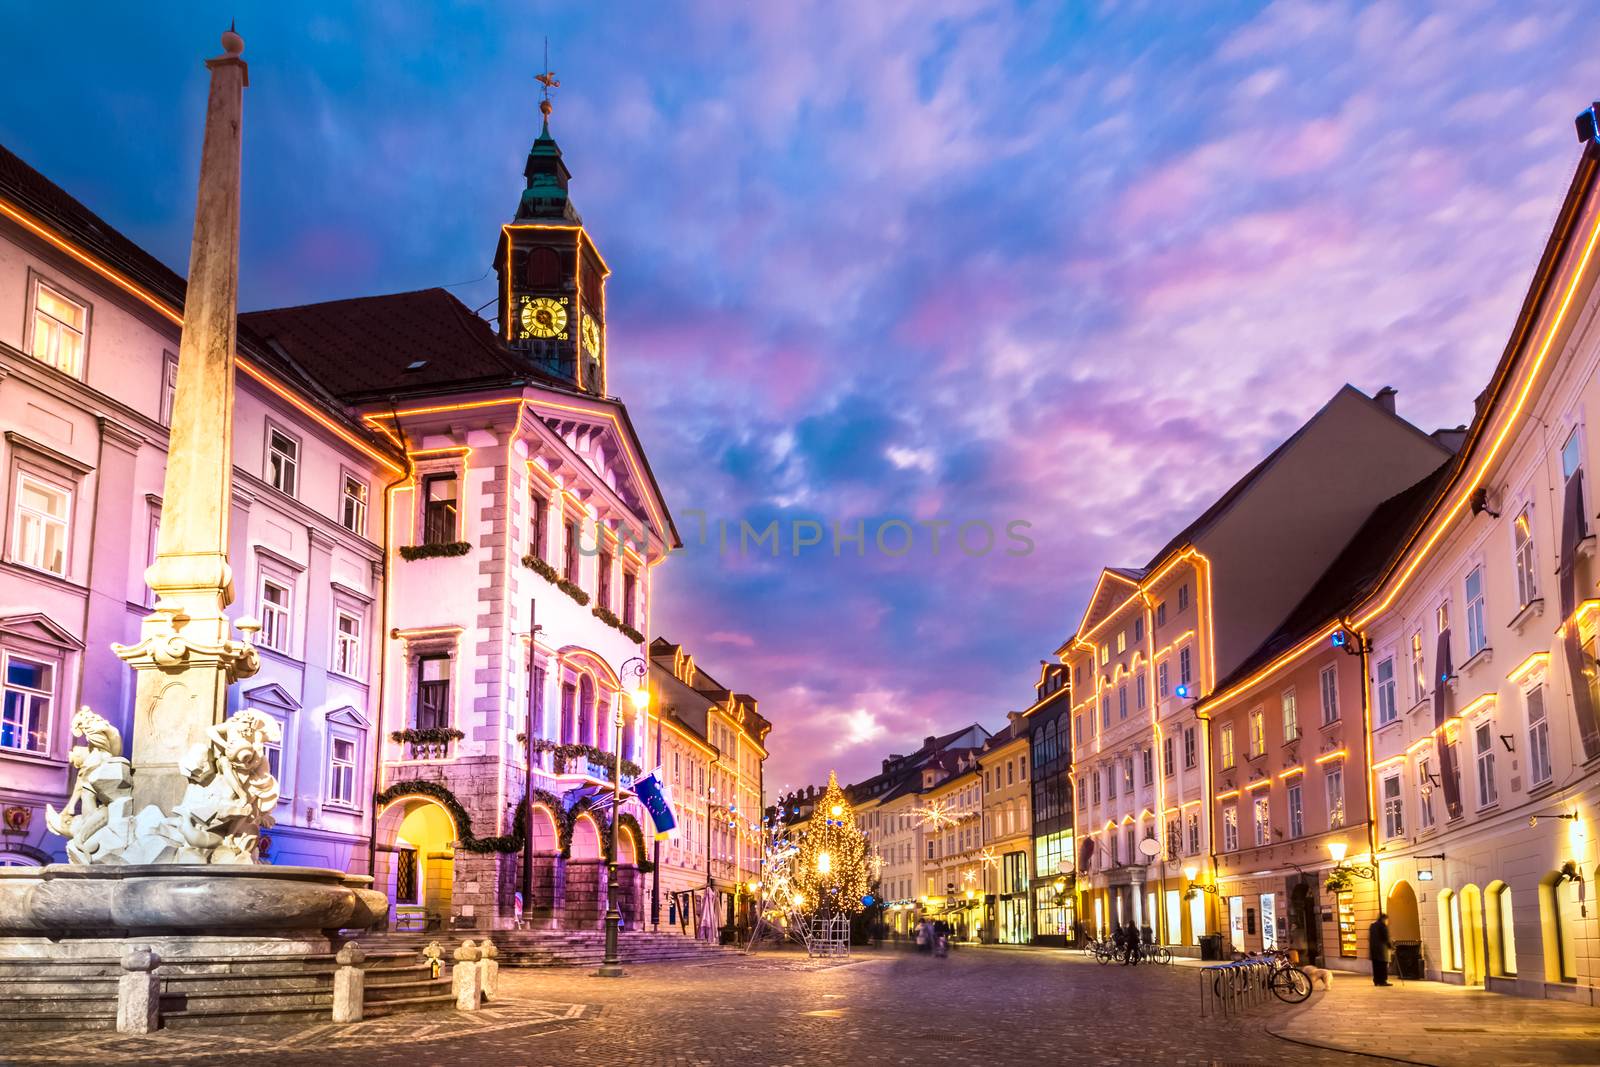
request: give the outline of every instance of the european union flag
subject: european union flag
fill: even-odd
[[[676,826],[676,820],[663,784],[659,781],[656,775],[652,773],[636,781],[634,787],[636,794],[644,805],[650,816],[655,827],[657,840],[666,838]]]

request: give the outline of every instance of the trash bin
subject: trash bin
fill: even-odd
[[[1200,940],[1201,957],[1202,961],[1219,961],[1223,959],[1222,946],[1222,934],[1213,934],[1201,935]]]
[[[1394,953],[1393,966],[1399,977],[1408,980],[1425,980],[1422,941],[1396,941],[1394,945]]]

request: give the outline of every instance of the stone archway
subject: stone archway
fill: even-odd
[[[555,812],[545,803],[535,802],[526,810],[526,844],[531,860],[531,892],[523,902],[523,918],[525,923],[549,924],[558,918],[564,900],[565,884],[565,869],[561,861],[559,821]],[[522,886],[521,857],[515,857],[517,861],[516,885]]]
[[[1487,961],[1485,943],[1482,892],[1475,884],[1468,884],[1461,889],[1459,897],[1461,967],[1464,986],[1483,986],[1485,977]]]
[[[1419,904],[1415,892],[1408,882],[1400,880],[1391,888],[1386,907],[1391,938],[1396,942],[1420,942],[1422,938]]]
[[[644,845],[635,827],[625,820],[619,820],[614,825],[613,831],[616,835],[619,896],[618,905],[620,913],[626,918],[628,924],[642,926],[644,919],[642,886],[643,876],[638,864],[644,853]]]
[[[407,795],[395,798],[378,814],[376,832],[378,842],[374,886],[389,895],[391,927],[403,928],[441,929],[450,927],[454,893],[454,843],[460,835],[450,811],[438,801],[423,795]]]
[[[575,928],[598,927],[604,914],[605,872],[601,832],[594,813],[582,811],[574,819],[571,827],[565,864],[565,883],[562,909],[563,925]]]

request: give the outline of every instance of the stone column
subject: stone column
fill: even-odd
[[[364,1013],[364,971],[365,953],[358,943],[349,942],[340,948],[335,957],[336,967],[333,992],[332,1021],[336,1023],[346,1023],[360,1021]]]
[[[116,1029],[121,1033],[144,1034],[152,1032],[160,1027],[160,981],[156,971],[160,961],[158,954],[149,948],[135,948],[127,951],[121,962],[123,972],[118,982],[117,1016]]]
[[[185,780],[177,766],[189,747],[204,740],[207,728],[225,719],[228,684],[257,670],[253,650],[232,640],[225,612],[234,594],[228,551],[232,457],[243,87],[248,83],[240,38],[230,30],[222,39],[226,55],[206,61],[211,77],[163,499],[157,558],[146,577],[157,598],[156,610],[144,620],[140,643],[116,649],[138,672],[133,744],[135,807],[154,803],[167,810],[183,795]]]
[[[451,971],[452,993],[455,997],[457,1009],[463,1011],[478,1011],[481,1005],[482,989],[479,967],[479,951],[471,940],[467,940],[453,953],[454,963]]]

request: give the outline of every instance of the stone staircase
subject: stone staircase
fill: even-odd
[[[163,960],[159,968],[163,1027],[239,1025],[280,1022],[325,1022],[331,1019],[335,965],[332,953],[285,958],[197,957]],[[88,957],[68,960],[0,959],[0,1031],[114,1029],[120,964],[116,958]],[[434,979],[420,952],[369,951],[365,968],[364,1015],[371,1017],[407,1011],[452,1009],[454,1004],[447,978]]]
[[[530,930],[494,931],[487,936],[496,946],[502,966],[521,967],[572,966],[597,966],[604,958],[604,931],[592,930]],[[738,952],[736,947],[714,945],[676,933],[623,930],[619,936],[619,956],[624,964],[676,960],[701,960],[722,958]],[[445,959],[464,940],[482,941],[484,936],[469,930],[364,934],[359,941],[370,953],[421,952],[422,947],[436,939],[445,949]]]

